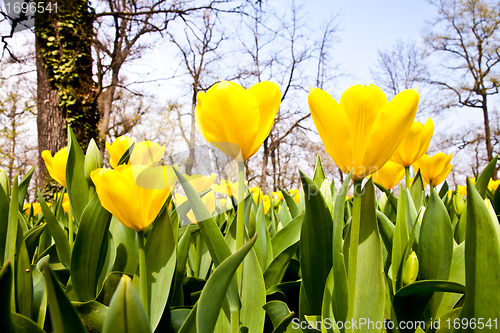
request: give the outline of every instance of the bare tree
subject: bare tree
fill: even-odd
[[[438,9],[438,16],[430,25],[425,37],[426,45],[439,57],[443,72],[442,76],[433,75],[431,82],[454,95],[452,106],[476,108],[482,110],[484,126],[484,140],[486,148],[486,156],[488,161],[492,160],[494,147],[492,143],[492,136],[490,123],[491,111],[489,107],[489,96],[499,93],[500,47],[500,2],[496,1],[476,0],[440,0],[430,2]]]
[[[185,22],[186,26],[182,35],[169,33],[170,40],[177,48],[181,57],[181,64],[185,71],[189,87],[190,105],[190,109],[187,113],[183,112],[182,108],[175,108],[177,115],[177,119],[181,135],[189,150],[189,156],[185,164],[185,170],[186,174],[191,175],[195,162],[196,131],[195,112],[198,92],[205,91],[209,88],[209,82],[214,82],[213,67],[217,62],[221,60],[218,50],[225,39],[224,33],[217,30],[215,25],[219,24],[217,14],[206,10],[198,16],[194,16],[189,20]],[[188,117],[188,125],[186,129],[184,127],[184,117]]]
[[[397,40],[394,46],[390,49],[379,50],[375,69],[371,69],[370,71],[375,83],[392,98],[400,92],[406,89],[414,88],[419,83],[426,81],[428,78],[428,71],[423,54],[414,41],[409,41]]]

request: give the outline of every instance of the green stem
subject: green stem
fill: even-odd
[[[142,230],[137,232],[138,236],[139,252],[139,257],[140,279],[140,295],[143,306],[149,317],[148,304],[148,289],[147,278],[146,259],[144,241],[144,235]]]
[[[238,174],[239,178],[238,191],[238,199],[237,222],[236,246],[237,250],[241,248],[243,244],[243,240],[244,216],[244,196],[245,192],[244,186],[245,188],[244,179],[244,162],[238,162]]]
[[[349,259],[348,274],[348,320],[353,319],[354,313],[354,308],[356,296],[356,282],[357,266],[358,246],[360,229],[361,207],[361,198],[362,180],[354,180],[353,216],[351,221],[350,234]],[[348,332],[352,332],[352,329],[345,331]]]
[[[69,205],[68,216],[68,220],[69,238],[69,243],[71,251],[73,249],[74,237],[74,225],[73,216],[72,212],[71,205]]]
[[[408,190],[411,186],[410,181],[410,175],[409,166],[406,166],[405,169],[405,179],[406,187]]]

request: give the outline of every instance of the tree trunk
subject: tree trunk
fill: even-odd
[[[37,13],[35,23],[36,49],[37,83],[37,103],[38,149],[40,154],[43,150],[50,150],[52,154],[66,145],[66,126],[71,126],[84,152],[91,138],[97,139],[98,132],[97,127],[99,118],[96,105],[96,91],[92,76],[92,66],[91,43],[93,35],[93,25],[94,17],[89,7],[88,0],[71,0],[59,1],[51,0],[44,3],[46,7],[50,2],[53,9],[57,5],[57,11]],[[45,167],[43,161],[39,156],[39,168],[38,184],[41,188],[45,181]]]
[[[487,95],[483,93],[482,98],[482,106],[484,122],[485,136],[485,140],[487,155],[488,162],[490,162],[493,158],[493,154],[491,142],[491,134],[489,118],[489,114],[487,106]],[[495,167],[492,177],[495,181],[497,179],[497,175],[498,169],[499,168]]]
[[[39,188],[43,188],[47,175],[45,164],[40,154],[45,150],[51,151],[52,155],[65,146],[66,142],[65,115],[58,109],[58,90],[51,85],[48,74],[43,62],[43,58],[40,51],[41,40],[37,37],[35,42],[36,52],[37,82],[37,119],[38,141],[38,150],[39,154],[38,161],[38,174],[37,183]]]

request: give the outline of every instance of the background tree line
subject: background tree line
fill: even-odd
[[[246,87],[264,80],[273,80],[281,86],[282,102],[275,124],[261,151],[247,166],[247,178],[251,184],[271,189],[298,186],[298,168],[313,167],[318,152],[329,175],[341,179],[342,175],[325,152],[312,124],[305,100],[311,84],[336,94],[336,83],[346,72],[340,70],[335,58],[335,46],[342,34],[342,18],[339,14],[314,26],[309,23],[305,8],[294,1],[282,2],[243,0],[192,1],[112,0],[68,0],[58,2],[58,13],[37,14],[33,38],[26,37],[26,45],[16,46],[14,28],[3,37],[3,55],[2,82],[5,93],[0,106],[0,120],[5,130],[0,132],[2,165],[10,174],[26,172],[27,166],[37,163],[39,187],[44,183],[44,166],[38,154],[33,154],[33,148],[38,146],[38,153],[46,149],[54,153],[66,144],[66,125],[72,126],[80,142],[86,144],[93,137],[105,155],[104,144],[123,134],[139,139],[151,139],[167,146],[165,163],[182,162],[186,173],[196,173],[196,148],[204,143],[196,128],[194,116],[197,94],[222,79],[233,80]],[[499,131],[497,111],[492,106],[498,91],[500,5],[498,1],[474,0],[444,0],[432,2],[436,9],[436,20],[429,23],[421,41],[396,41],[393,47],[379,50],[377,65],[372,69],[373,83],[381,87],[390,98],[402,90],[418,85],[422,100],[420,108],[425,114],[439,116],[456,107],[468,108],[482,117],[483,125],[477,128],[469,127],[452,135],[437,136],[433,141],[433,150],[454,149],[456,181],[464,174],[475,175],[499,150]],[[171,54],[155,56],[149,67],[170,66],[172,75],[161,77],[133,72],[140,62],[151,56],[160,44],[170,44]],[[180,85],[175,94],[150,93],[149,86],[175,80]],[[35,116],[38,132],[36,142],[27,139],[23,131],[33,134]]]

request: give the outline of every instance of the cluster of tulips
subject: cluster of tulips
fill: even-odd
[[[10,184],[4,172],[0,171],[0,316],[7,332],[244,332],[447,332],[480,329],[497,331],[497,319],[500,315],[500,279],[500,228],[496,212],[500,212],[500,193],[497,181],[491,179],[498,159],[492,160],[477,179],[466,179],[467,184],[450,191],[446,179],[451,169],[451,154],[425,155],[435,128],[431,118],[424,124],[414,121],[419,97],[417,89],[405,90],[389,102],[379,87],[357,85],[345,91],[338,104],[327,92],[312,88],[308,98],[313,121],[329,155],[347,176],[339,187],[325,177],[319,156],[312,179],[301,172],[302,188],[263,193],[259,187],[247,187],[243,163],[257,153],[271,129],[280,104],[280,92],[276,84],[264,81],[246,89],[233,82],[223,81],[197,96],[196,124],[206,140],[238,164],[238,180],[217,179],[215,175],[184,175],[177,166],[160,165],[166,148],[152,141],[137,142],[124,136],[106,145],[110,168],[105,168],[97,145],[91,141],[85,154],[68,128],[68,146],[53,155],[46,150],[42,155],[49,174],[64,187],[50,205],[38,191],[38,202],[23,204],[33,169],[21,180]],[[398,191],[390,191],[405,178]],[[376,197],[375,187],[382,193]]]

